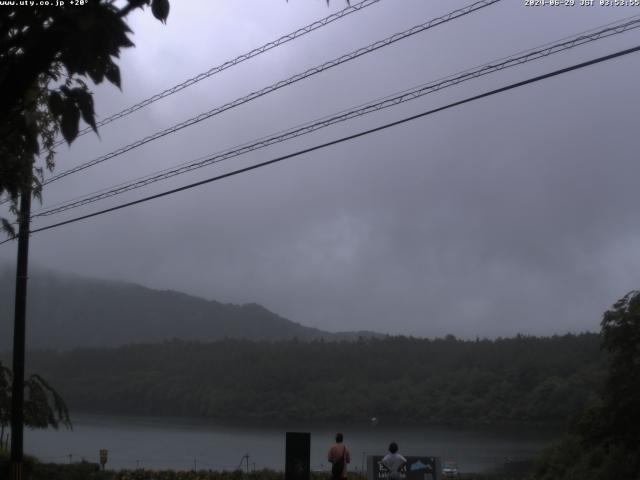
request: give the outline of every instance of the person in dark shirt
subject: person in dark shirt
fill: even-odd
[[[335,439],[335,444],[333,444],[329,450],[327,458],[332,465],[332,478],[338,480],[347,478],[346,471],[347,473],[347,464],[350,463],[350,452],[343,442],[343,437],[342,433],[337,433]]]

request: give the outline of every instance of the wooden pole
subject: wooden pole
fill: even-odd
[[[31,190],[29,189],[21,194],[19,217],[18,248],[16,278],[13,353],[13,371],[11,417],[11,470],[12,480],[22,480],[24,408],[24,382],[25,360],[26,314],[28,267],[29,232],[30,224]]]

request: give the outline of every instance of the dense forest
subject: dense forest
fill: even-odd
[[[78,349],[67,352],[30,351],[28,368],[48,379],[67,401],[72,411],[246,419],[295,419],[364,422],[374,416],[383,421],[427,423],[566,422],[596,398],[604,370],[604,361],[596,333],[542,338],[520,336],[509,339],[462,341],[451,337],[435,340],[394,337],[347,342],[256,342],[228,340],[211,343],[175,341],[158,344],[134,345],[112,349]]]

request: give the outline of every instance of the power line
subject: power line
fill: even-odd
[[[185,164],[103,190],[78,199],[58,204],[33,214],[32,218],[48,216],[102,200],[185,173],[217,163],[269,146],[289,140],[321,129],[342,122],[419,98],[426,95],[472,79],[529,62],[610,36],[619,34],[640,27],[640,19],[637,15],[623,24],[622,20],[599,30],[593,29],[586,34],[579,34],[559,43],[549,43],[544,46],[482,65],[448,77],[407,90],[398,94],[323,118],[288,130],[281,133],[259,139],[243,145],[189,162]]]
[[[216,74],[250,59],[305,35],[356,12],[360,11],[381,1],[382,0],[365,0],[349,6],[339,11],[265,44],[197,75],[137,103],[96,123],[96,127],[101,127],[119,119],[127,116],[157,101],[180,91]],[[94,130],[88,126],[79,131],[77,137],[79,137]],[[64,138],[53,143],[54,147],[65,143]],[[7,203],[10,198],[0,199],[0,205]]]
[[[239,56],[223,63],[184,81],[183,82],[145,99],[96,123],[97,128],[124,117],[157,101],[180,91],[216,74],[284,44],[301,37],[318,29],[377,3],[382,0],[364,0],[358,3],[349,6],[339,11],[265,44]],[[92,127],[87,127],[79,131],[78,137],[92,131]],[[65,142],[62,138],[53,145],[57,146]]]
[[[481,0],[474,3],[406,30],[344,55],[318,66],[313,67],[301,73],[297,74],[221,106],[191,118],[166,129],[158,132],[85,163],[57,174],[44,181],[43,186],[130,151],[145,144],[203,121],[213,116],[248,102],[339,65],[392,44],[421,32],[469,14],[498,2],[502,0]]]
[[[31,233],[36,233],[48,230],[132,206],[183,191],[273,164],[288,159],[368,135],[374,133],[465,104],[550,78],[640,51],[640,46],[631,48],[557,70],[480,94],[421,113],[354,134],[301,150],[250,166],[173,189],[89,214],[32,230]],[[17,237],[13,237],[0,243],[4,244]]]

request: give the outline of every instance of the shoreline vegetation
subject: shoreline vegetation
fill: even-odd
[[[26,477],[30,480],[284,480],[284,472],[268,469],[264,469],[247,472],[239,469],[230,471],[216,471],[208,469],[195,470],[155,469],[143,469],[101,470],[99,464],[85,461],[69,464],[61,464],[43,463],[32,457],[26,457],[25,462],[25,469]],[[509,471],[490,473],[463,473],[457,478],[461,480],[524,480],[531,467],[531,462],[526,462]],[[9,472],[8,454],[0,451],[0,478],[8,478]],[[311,471],[309,480],[332,480],[330,471],[323,472]],[[367,476],[359,472],[348,472],[348,480],[367,480]]]

